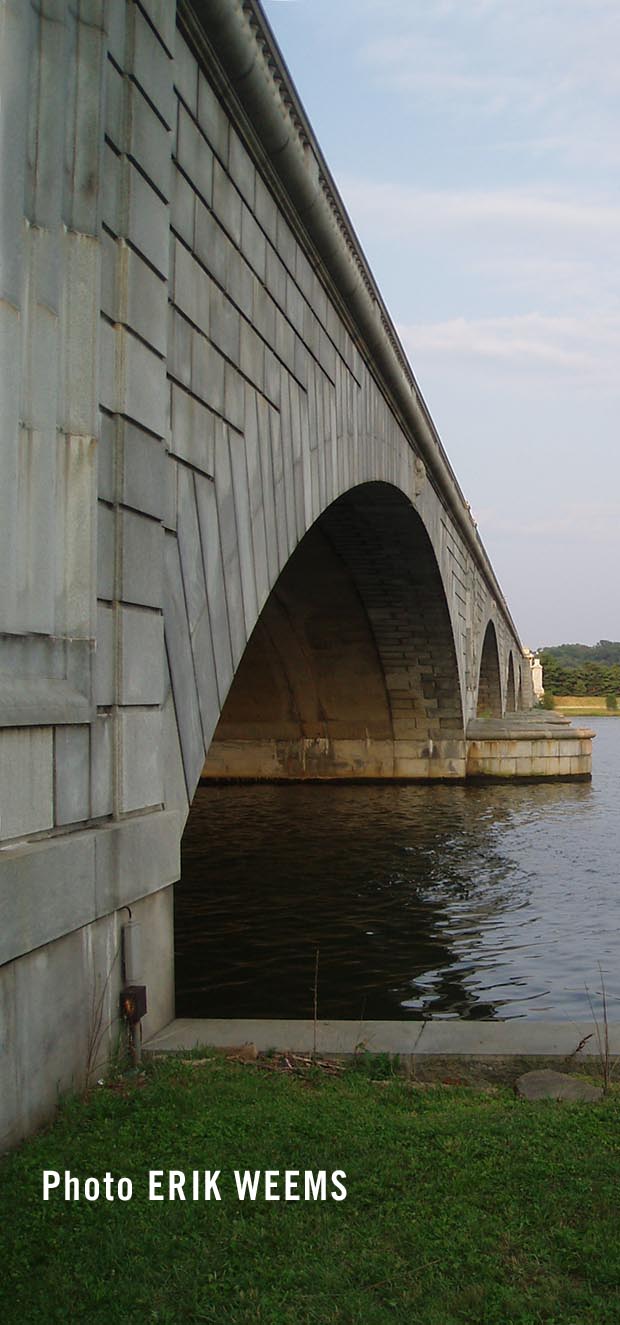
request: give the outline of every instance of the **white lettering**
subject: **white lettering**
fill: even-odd
[[[43,1201],[49,1201],[49,1191],[60,1186],[60,1174],[56,1171],[43,1171]]]
[[[151,1170],[149,1173],[149,1200],[154,1201],[154,1200],[161,1201],[165,1200],[163,1194],[159,1194],[162,1185],[161,1180],[163,1177],[163,1170]]]
[[[204,1200],[214,1199],[220,1202],[221,1198],[217,1183],[221,1171],[217,1170],[212,1173],[206,1170],[204,1176],[205,1181],[204,1190]]]
[[[235,1170],[234,1174],[239,1200],[245,1200],[247,1193],[252,1201],[256,1200],[260,1176],[260,1171],[255,1171],[253,1175],[248,1171],[244,1171],[243,1174]]]
[[[339,1201],[346,1199],[347,1191],[344,1183],[340,1181],[341,1178],[346,1180],[346,1173],[340,1170],[332,1172],[332,1200]],[[340,1193],[339,1196],[334,1189],[337,1187]]]
[[[65,1171],[64,1176],[64,1200],[79,1200],[79,1183],[77,1178],[72,1178],[69,1171]]]
[[[288,1201],[300,1201],[300,1195],[295,1193],[298,1186],[299,1171],[285,1171],[285,1199]]]
[[[330,1175],[323,1171],[277,1170],[233,1170],[238,1200],[256,1201],[264,1182],[264,1201],[325,1201],[329,1198],[340,1203],[347,1198],[346,1174],[344,1170],[335,1170]],[[181,1170],[149,1170],[148,1194],[150,1201],[179,1200],[222,1200],[219,1185],[221,1170],[193,1170],[187,1174]],[[131,1201],[133,1194],[133,1181],[125,1176],[115,1180],[108,1170],[101,1180],[93,1176],[80,1180],[68,1171],[44,1170],[42,1174],[43,1200],[49,1201],[53,1192],[61,1187],[61,1178],[64,1178],[64,1200],[79,1201],[81,1197],[90,1202],[98,1201],[103,1195],[108,1202],[118,1199],[124,1202]],[[331,1180],[331,1189],[326,1188],[328,1176]]]
[[[280,1201],[280,1196],[275,1189],[279,1175],[279,1171],[275,1171],[266,1171],[264,1176],[265,1182],[265,1200],[270,1201]]]
[[[175,1200],[177,1196],[180,1200],[185,1201],[184,1187],[185,1185],[185,1174],[181,1171],[170,1170],[169,1173],[169,1200]]]
[[[310,1171],[305,1171],[304,1176],[304,1192],[305,1200],[326,1200],[326,1171],[320,1171],[316,1176]]]

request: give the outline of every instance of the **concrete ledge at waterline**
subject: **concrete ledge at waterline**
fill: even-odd
[[[502,1021],[455,1021],[371,1021],[321,1020],[316,1023],[316,1048],[321,1054],[348,1055],[362,1052],[428,1056],[506,1056],[562,1058],[573,1056],[580,1044],[579,1058],[600,1056],[596,1027],[593,1022],[538,1022],[521,1019]],[[315,1045],[315,1026],[312,1020],[228,1019],[185,1019],[176,1019],[145,1043],[143,1051],[154,1054],[182,1052],[205,1046],[225,1048],[251,1042],[261,1053],[271,1049],[305,1053],[312,1052]],[[620,1021],[609,1024],[609,1052],[611,1056],[620,1055]]]
[[[514,771],[498,768],[491,766],[468,774],[466,784],[484,784],[514,782],[521,782],[525,784],[538,784],[552,781],[557,783],[592,782],[592,768],[570,769],[570,764],[568,768],[559,767],[550,771],[540,767],[521,772],[518,768]]]

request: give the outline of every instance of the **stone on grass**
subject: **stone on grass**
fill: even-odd
[[[247,1042],[240,1046],[228,1046],[221,1051],[229,1059],[233,1061],[244,1062],[251,1062],[257,1060],[258,1056],[258,1050],[256,1045],[251,1042]]]
[[[593,1102],[600,1100],[603,1095],[602,1089],[576,1077],[550,1069],[528,1071],[515,1080],[515,1091],[521,1098],[531,1101],[546,1099]]]

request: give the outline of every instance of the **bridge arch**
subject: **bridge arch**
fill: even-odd
[[[484,634],[481,652],[478,679],[476,717],[502,717],[502,694],[499,650],[496,629],[493,619],[489,619]]]
[[[524,697],[523,658],[515,652],[516,663],[515,672],[516,700],[516,711],[519,712],[528,706],[525,701]]]
[[[517,704],[516,691],[515,670],[512,649],[509,653],[507,674],[506,689],[505,712],[512,713],[516,711]]]
[[[437,558],[422,519],[402,490],[383,482],[368,482],[353,488],[329,505],[302,538],[274,585],[254,627],[224,703],[203,770],[206,778],[336,779],[463,777],[465,754],[462,693],[451,618]]]

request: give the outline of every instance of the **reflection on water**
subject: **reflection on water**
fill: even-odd
[[[315,955],[319,948],[318,1016],[355,1018],[492,1017],[590,1018],[587,988],[596,1005],[602,964],[613,1016],[619,1017],[618,944],[620,719],[592,720],[596,733],[593,783],[468,786],[336,785],[204,786],[197,793],[183,843],[183,874],[176,890],[177,1016],[312,1016]]]

